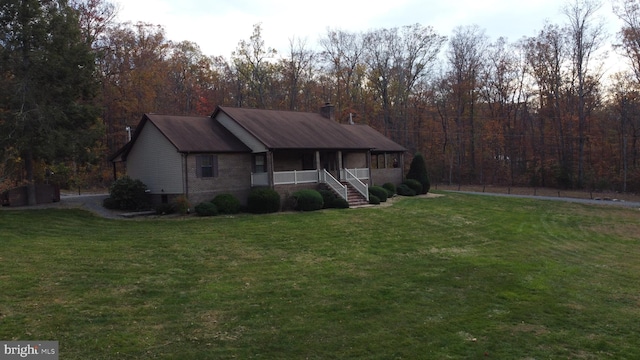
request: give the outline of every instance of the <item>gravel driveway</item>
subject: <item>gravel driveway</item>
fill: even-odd
[[[60,202],[36,205],[32,206],[6,207],[1,207],[2,210],[16,210],[33,209],[56,208],[79,208],[88,210],[101,217],[115,219],[123,219],[122,211],[105,209],[102,205],[103,200],[109,196],[108,194],[97,194],[75,195],[61,194]]]

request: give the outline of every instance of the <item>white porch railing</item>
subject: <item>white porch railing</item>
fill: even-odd
[[[346,171],[348,171],[352,173],[352,175],[361,180],[364,179],[369,179],[369,168],[358,168],[348,169],[344,168],[346,169],[341,169],[341,178],[346,180],[347,176]]]
[[[348,182],[352,186],[362,195],[369,201],[368,184],[363,183],[357,176],[348,169],[344,169],[344,180]],[[367,173],[368,176],[368,170]]]
[[[325,169],[319,171],[320,181],[325,183],[329,186],[344,199],[348,201],[348,191],[346,186],[341,183],[336,179]]]
[[[294,184],[313,183],[317,183],[319,179],[317,170],[311,170],[299,171],[293,170],[295,171],[286,171],[274,172],[274,185]]]

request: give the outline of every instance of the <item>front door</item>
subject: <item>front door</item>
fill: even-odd
[[[321,166],[329,172],[336,178],[339,178],[338,164],[337,157],[337,153],[332,151],[328,152],[320,152],[320,158]]]

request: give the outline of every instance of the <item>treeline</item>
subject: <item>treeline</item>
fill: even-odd
[[[115,7],[104,0],[77,0],[71,4],[78,14],[78,25],[95,58],[95,80],[100,86],[92,103],[100,110],[101,138],[86,151],[101,154],[96,157],[41,157],[40,166],[67,165],[72,158],[75,169],[82,169],[91,182],[112,180],[109,165],[98,162],[128,142],[128,128],[135,126],[145,112],[208,116],[217,105],[316,112],[325,101],[335,105],[337,121],[369,124],[411,151],[424,153],[433,182],[533,186],[640,191],[640,3],[635,0],[614,0],[612,9],[624,24],[615,37],[608,37],[597,14],[606,10],[603,3],[590,0],[575,0],[562,6],[565,22],[542,24],[537,34],[510,42],[505,38],[489,39],[479,26],[459,26],[446,38],[431,27],[418,24],[358,33],[329,28],[316,45],[292,38],[287,52],[278,53],[264,42],[259,23],[248,40],[241,40],[230,58],[205,55],[195,42],[175,43],[166,38],[162,25],[115,23]],[[604,76],[604,53],[612,46],[629,61],[624,71]],[[82,171],[74,170],[69,177],[81,177]],[[10,165],[5,151],[5,175]],[[14,161],[20,151],[12,153]]]

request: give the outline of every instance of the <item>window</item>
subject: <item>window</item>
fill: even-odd
[[[196,176],[199,178],[210,178],[218,176],[218,160],[216,155],[198,155],[196,158]]]
[[[258,155],[254,155],[254,173],[262,173],[267,172],[266,163],[266,158],[265,154],[256,154]]]

